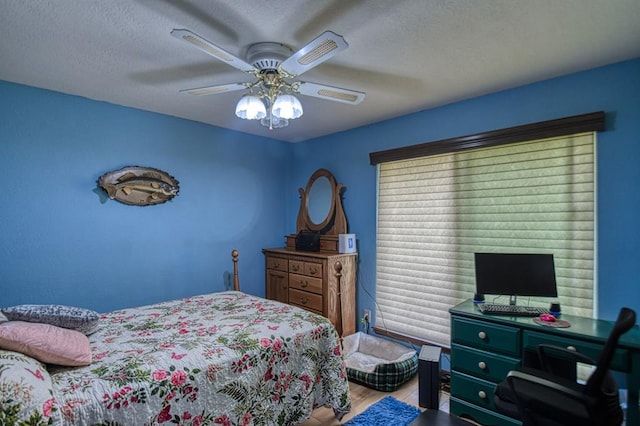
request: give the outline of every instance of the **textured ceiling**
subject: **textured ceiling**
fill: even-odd
[[[0,5],[0,79],[203,122],[230,129],[292,142],[305,140],[496,91],[640,56],[640,0],[277,0],[1,0]],[[296,50],[327,29],[344,36],[350,48],[303,74],[299,79],[366,92],[365,101],[355,106],[300,95],[305,114],[285,128],[270,131],[256,122],[237,119],[233,111],[242,91],[198,97],[178,92],[182,89],[227,83],[252,81],[252,77],[217,60],[169,34],[173,28],[189,29],[243,59],[248,45],[262,41],[282,42]]]

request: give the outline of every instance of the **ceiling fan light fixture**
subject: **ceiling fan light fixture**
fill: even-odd
[[[303,115],[303,110],[302,106],[300,102],[295,96],[286,94],[278,96],[275,101],[272,108],[272,113],[275,117],[283,119],[294,119],[298,118]]]
[[[254,82],[239,82],[182,90],[181,92],[196,95],[205,95],[249,89],[237,103],[235,112],[237,117],[248,120],[258,120],[262,126],[267,127],[271,130],[288,126],[290,120],[303,116],[303,108],[300,101],[294,94],[302,95],[355,105],[363,101],[366,93],[327,85],[295,80],[301,74],[317,66],[347,48],[348,44],[342,36],[331,31],[324,32],[294,53],[290,47],[280,43],[270,42],[259,42],[248,46],[244,61],[225,49],[186,29],[173,29],[170,34],[219,60],[255,78]]]
[[[266,108],[264,104],[260,98],[256,96],[250,95],[245,95],[238,101],[235,112],[237,117],[244,119],[252,120],[261,119],[266,117]]]
[[[287,119],[283,119],[276,117],[272,115],[271,118],[266,117],[261,119],[260,122],[262,126],[267,127],[270,129],[274,129],[287,127],[289,123]]]

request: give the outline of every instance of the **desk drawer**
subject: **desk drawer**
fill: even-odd
[[[293,304],[318,313],[322,313],[322,306],[323,299],[322,295],[311,293],[290,288],[289,291],[289,303]]]
[[[500,414],[474,405],[458,398],[452,396],[450,399],[450,413],[463,418],[472,420],[479,424],[487,426],[520,426],[521,422]]]
[[[500,352],[509,355],[520,357],[521,345],[521,334],[518,328],[455,317],[453,317],[451,334],[455,343],[460,343],[477,348],[489,350],[493,352]]]
[[[451,372],[451,395],[462,399],[480,407],[486,408],[493,411],[496,409],[493,399],[494,392],[496,387],[496,383],[480,379],[455,371]]]
[[[453,369],[466,373],[485,380],[489,380],[495,382],[499,382],[503,380],[511,370],[517,369],[521,364],[520,359],[509,357],[456,344],[452,344],[451,349],[451,364]]]
[[[289,284],[290,288],[295,288],[300,290],[312,292],[318,294],[322,294],[323,287],[321,278],[315,278],[301,275],[293,274],[289,274]]]
[[[604,345],[579,340],[560,336],[530,331],[525,331],[523,337],[524,348],[534,350],[540,344],[549,344],[565,348],[572,347],[578,352],[592,359],[597,362]],[[611,369],[626,372],[630,371],[630,355],[628,350],[619,348],[614,351],[614,356],[612,360]]]

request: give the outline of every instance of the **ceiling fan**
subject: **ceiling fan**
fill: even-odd
[[[208,95],[247,89],[248,93],[241,98],[236,107],[236,116],[245,119],[259,119],[261,124],[271,129],[288,126],[289,120],[300,117],[303,112],[301,102],[293,95],[298,94],[355,105],[363,101],[366,93],[317,83],[293,80],[298,76],[320,64],[349,47],[343,37],[331,31],[326,31],[294,53],[290,47],[279,43],[269,42],[259,42],[248,47],[245,61],[187,29],[174,29],[170,33],[175,37],[191,44],[202,51],[233,67],[256,77],[256,81],[252,83],[232,83],[182,90],[180,91],[194,95]]]

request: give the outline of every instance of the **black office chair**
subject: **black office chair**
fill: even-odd
[[[623,412],[620,406],[617,385],[609,369],[620,336],[634,326],[636,321],[636,313],[631,309],[622,307],[597,363],[590,358],[576,352],[560,347],[549,345],[539,345],[537,353],[541,369],[526,367],[509,372],[506,380],[498,384],[494,396],[494,401],[498,411],[511,417],[521,420],[524,426],[566,426],[571,425],[592,426],[617,426],[623,423]],[[577,363],[584,363],[597,366],[585,384],[576,383],[575,372]],[[563,359],[573,367],[573,371],[568,374],[566,369],[561,375],[554,366],[554,362]]]

